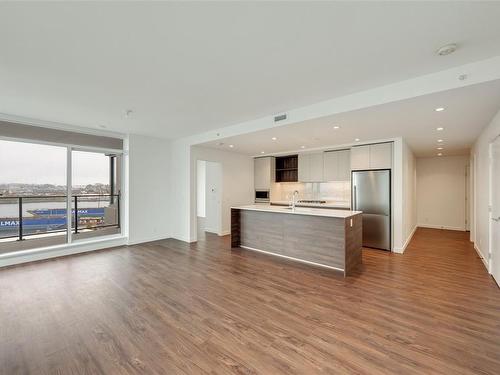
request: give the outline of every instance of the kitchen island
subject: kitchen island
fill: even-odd
[[[355,211],[314,208],[298,208],[292,209],[287,207],[256,204],[231,208],[231,246],[253,250],[298,261],[341,271],[346,276],[361,263],[362,233],[362,219],[361,212]]]

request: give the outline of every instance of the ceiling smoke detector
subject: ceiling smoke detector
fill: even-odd
[[[448,55],[454,52],[455,52],[458,47],[458,45],[454,43],[453,43],[442,46],[436,52],[438,55],[443,56]]]

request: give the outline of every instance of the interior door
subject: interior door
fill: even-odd
[[[491,225],[490,229],[491,237],[491,272],[497,283],[500,285],[500,135],[491,145],[492,156],[491,173]]]
[[[222,166],[219,162],[210,162],[206,161],[206,208],[205,231],[218,234],[220,235],[222,231]]]

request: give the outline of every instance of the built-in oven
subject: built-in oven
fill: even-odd
[[[268,203],[270,200],[270,194],[269,190],[255,190],[255,203]]]

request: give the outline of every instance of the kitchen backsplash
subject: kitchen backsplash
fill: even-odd
[[[344,181],[340,182],[312,183],[272,183],[270,195],[271,201],[289,201],[295,189],[299,192],[299,199],[312,200],[323,200],[349,203],[351,191],[349,181]]]

